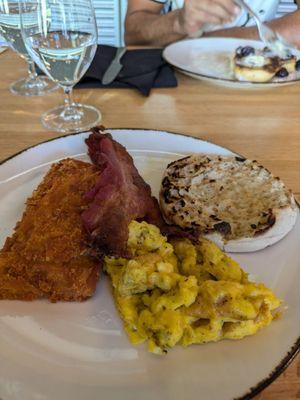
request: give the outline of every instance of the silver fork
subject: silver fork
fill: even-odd
[[[286,58],[292,54],[295,55],[299,53],[299,52],[294,46],[289,43],[284,39],[276,32],[269,28],[266,24],[262,22],[260,18],[251,8],[244,0],[235,0],[236,4],[243,8],[247,12],[254,17],[258,30],[260,38],[266,45],[271,50],[277,55],[282,58]]]

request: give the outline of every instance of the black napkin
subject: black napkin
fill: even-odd
[[[127,50],[121,59],[122,69],[113,82],[108,85],[102,85],[101,81],[102,77],[114,58],[117,48],[104,45],[98,45],[95,56],[89,68],[84,76],[75,88],[99,88],[103,87],[120,88],[137,88],[143,95],[148,96],[152,88],[169,87],[177,87],[177,81],[174,73],[171,67],[162,59],[162,49],[147,49]]]

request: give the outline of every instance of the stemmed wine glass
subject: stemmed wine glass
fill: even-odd
[[[27,61],[29,77],[21,79],[13,83],[10,87],[11,92],[15,94],[31,96],[42,95],[57,89],[57,84],[46,77],[39,77],[36,72],[34,63],[31,59],[25,47],[21,34],[19,4],[19,0],[0,0],[0,34],[7,41],[11,48],[17,52],[21,57]],[[28,14],[26,19],[31,20],[32,12],[35,10],[28,8]]]
[[[101,119],[101,114],[96,108],[74,102],[72,96],[72,88],[81,78],[88,68],[95,54],[97,45],[97,28],[94,10],[90,0],[20,0],[22,36],[26,47],[30,55],[42,71],[62,87],[65,93],[65,104],[49,111],[42,115],[42,123],[48,129],[63,132],[77,132],[86,130],[96,125]],[[33,5],[36,10],[36,23],[33,27],[24,22],[24,16]]]

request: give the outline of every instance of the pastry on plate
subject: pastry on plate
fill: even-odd
[[[162,182],[160,194],[160,202],[162,211],[166,220],[170,223],[176,224],[185,229],[197,231],[202,235],[212,240],[227,252],[246,252],[259,250],[280,240],[291,230],[295,223],[298,213],[298,207],[292,194],[280,179],[273,176],[270,172],[255,161],[233,156],[224,156],[195,154],[173,162],[166,169]]]
[[[238,47],[234,55],[233,68],[235,77],[240,81],[258,82],[258,83],[271,81],[275,76],[281,78],[286,78],[295,71],[296,65],[296,57],[292,55],[284,59],[274,55],[268,48],[256,49],[250,46]]]

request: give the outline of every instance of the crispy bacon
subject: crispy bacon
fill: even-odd
[[[164,234],[178,235],[179,229],[167,225],[162,217],[157,200],[151,194],[151,188],[143,179],[134,165],[132,158],[123,146],[114,140],[110,134],[104,134],[104,127],[94,128],[90,136],[86,139],[89,155],[93,163],[101,169],[101,173],[95,186],[86,195],[86,199],[90,202],[89,206],[82,214],[83,224],[90,236],[92,247],[97,256],[114,255],[125,257],[129,256],[127,251],[128,225],[133,220],[145,220],[158,226]]]

